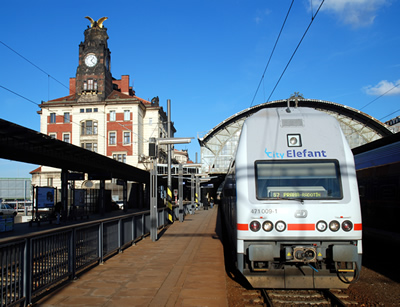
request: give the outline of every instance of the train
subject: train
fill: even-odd
[[[355,158],[355,164],[359,189],[363,223],[364,227],[363,234],[374,235],[380,237],[380,239],[385,238],[393,242],[397,236],[397,242],[400,242],[398,236],[400,230],[397,224],[400,213],[400,133],[396,133],[392,135],[375,141],[353,149],[353,153]]]
[[[326,113],[307,107],[265,108],[253,114],[244,121],[235,154],[223,183],[221,191],[221,210],[228,240],[233,250],[232,256],[238,270],[254,288],[293,289],[345,289],[359,278],[362,258],[362,221],[358,189],[353,155],[337,120]]]

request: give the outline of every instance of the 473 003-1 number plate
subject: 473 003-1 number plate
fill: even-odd
[[[274,214],[278,213],[278,210],[276,209],[251,209],[251,213],[254,214]]]

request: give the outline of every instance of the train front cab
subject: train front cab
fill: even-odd
[[[347,288],[350,282],[356,280],[361,268],[361,217],[358,190],[353,156],[337,120],[327,114],[308,108],[293,108],[263,109],[247,119],[243,125],[235,159],[237,224],[236,241],[238,267],[255,288]]]

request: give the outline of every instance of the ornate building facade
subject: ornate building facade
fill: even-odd
[[[76,72],[76,76],[70,79],[69,84],[70,90],[67,96],[43,102],[40,106],[40,132],[55,138],[95,152],[142,169],[149,169],[150,165],[149,152],[149,139],[167,137],[167,115],[159,105],[158,96],[148,101],[137,96],[130,83],[130,75],[124,75],[119,79],[112,78],[111,69],[111,53],[107,42],[108,38],[107,30],[103,25],[105,17],[95,21],[91,19],[91,26],[84,31],[84,41],[79,44],[79,62]],[[32,185],[60,187],[60,169],[42,166],[32,172]],[[159,158],[160,163],[166,163],[166,149],[161,146]],[[171,123],[171,138],[176,131]]]

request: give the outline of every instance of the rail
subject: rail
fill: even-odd
[[[61,227],[54,230],[46,230],[38,233],[34,233],[4,241],[0,245],[1,285],[0,306],[27,306],[36,298],[51,292],[59,284],[68,280],[74,279],[76,275],[94,265],[101,263],[106,259],[119,252],[146,236],[150,234],[150,210],[116,217],[87,222]],[[158,229],[165,227],[168,223],[168,215],[167,208],[158,209]],[[179,207],[175,205],[174,210],[175,218],[179,217]],[[184,215],[188,214],[190,206],[184,205]]]

